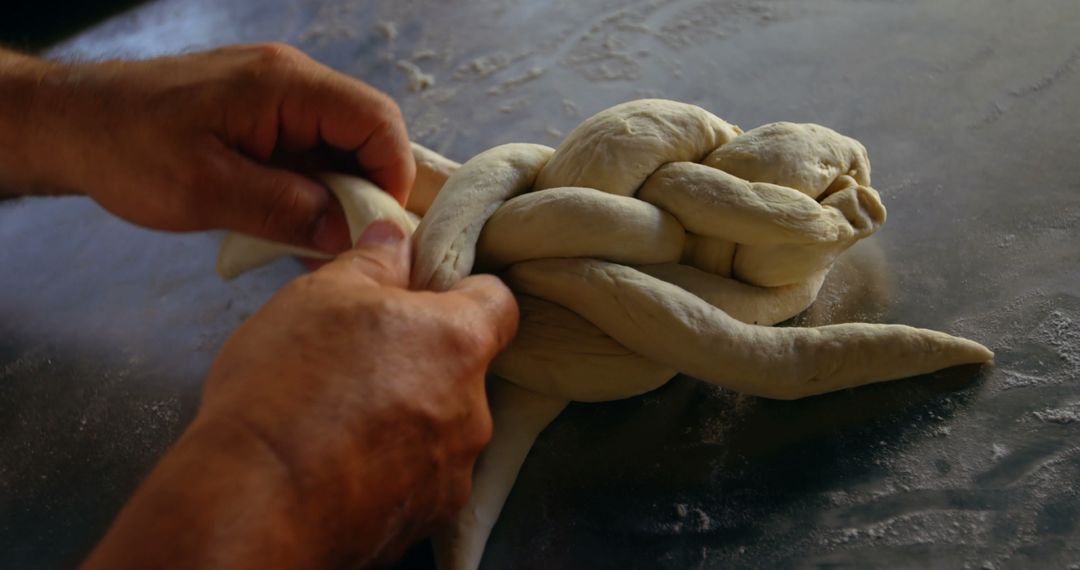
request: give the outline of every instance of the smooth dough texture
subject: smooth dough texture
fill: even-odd
[[[555,149],[533,144],[506,144],[481,153],[461,166],[414,146],[419,177],[408,208],[423,216],[414,234],[413,288],[444,290],[477,269],[500,273],[517,295],[522,316],[517,337],[492,363],[491,405],[495,428],[492,441],[475,468],[472,497],[457,520],[435,536],[436,555],[441,569],[473,569],[481,562],[484,544],[533,441],[570,401],[604,401],[634,396],[659,387],[681,372],[741,393],[788,400],[992,359],[992,353],[980,344],[938,332],[899,325],[849,323],[807,328],[769,326],[797,315],[813,303],[831,266],[845,250],[878,230],[887,213],[871,183],[867,151],[859,142],[816,124],[773,123],[745,132],[696,106],[664,100],[638,100],[614,106],[584,121]],[[398,204],[365,183],[333,175],[324,179],[342,202],[354,237],[374,218],[391,218],[411,230],[409,216]],[[217,270],[228,278],[278,256],[309,252],[232,234],[223,242]]]

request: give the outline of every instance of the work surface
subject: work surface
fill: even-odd
[[[335,68],[364,79],[399,99],[415,139],[460,161],[495,144],[514,141],[554,144],[582,118],[624,99],[662,97],[695,103],[744,128],[779,120],[821,122],[865,143],[890,218],[880,234],[858,247],[828,283],[818,304],[799,323],[857,320],[906,323],[968,336],[997,351],[995,367],[962,369],[795,402],[743,398],[686,377],[644,397],[608,404],[575,404],[539,438],[491,538],[484,568],[1080,568],[1080,18],[1075,0],[768,1],[763,0],[595,2],[496,0],[474,2],[163,0],[113,19],[56,48],[53,53],[79,57],[146,56],[258,40],[288,41]],[[194,414],[203,375],[225,337],[301,267],[287,260],[224,284],[212,272],[220,234],[172,235],[144,231],[114,219],[85,199],[5,201],[0,212],[0,568],[70,567],[87,553],[136,484]],[[432,78],[411,77],[403,60]]]

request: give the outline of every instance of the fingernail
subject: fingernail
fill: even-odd
[[[389,220],[384,219],[380,219],[372,222],[366,227],[357,241],[356,247],[371,245],[392,245],[401,242],[405,237],[404,231],[395,223]]]

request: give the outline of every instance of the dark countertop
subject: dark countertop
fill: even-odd
[[[745,128],[777,120],[821,122],[866,144],[890,218],[881,232],[858,249],[829,281],[818,304],[800,322],[870,320],[936,328],[978,339],[998,353],[995,367],[961,369],[794,402],[742,398],[686,377],[651,394],[620,402],[573,406],[540,437],[489,543],[486,568],[1080,568],[1080,118],[1080,4],[1072,0],[1023,3],[1006,0],[724,0],[553,2],[486,0],[474,2],[158,0],[111,19],[54,48],[53,54],[82,57],[145,56],[256,40],[287,40],[329,65],[366,80],[399,99],[416,139],[460,161],[499,142],[555,142],[584,117],[619,101],[653,95],[696,103]],[[0,567],[71,567],[86,554],[136,484],[195,413],[202,376],[228,333],[301,267],[287,260],[224,284],[212,272],[219,236],[155,234],[117,221],[83,198],[0,202]],[[406,58],[434,77],[434,85],[414,93],[397,61]]]

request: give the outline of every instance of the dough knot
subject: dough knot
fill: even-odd
[[[556,148],[518,142],[492,148],[459,165],[414,144],[419,179],[406,210],[362,179],[335,175],[322,177],[344,206],[354,238],[372,219],[390,218],[414,232],[413,288],[444,291],[474,271],[497,272],[516,293],[522,315],[515,341],[493,362],[490,371],[536,393],[569,400],[598,401],[629,397],[656,388],[680,372],[747,394],[788,399],[928,372],[957,364],[990,360],[992,354],[979,344],[940,333],[896,325],[846,324],[813,328],[767,327],[804,311],[814,300],[835,258],[857,241],[873,234],[885,221],[886,211],[871,184],[866,148],[853,139],[816,124],[772,123],[745,132],[697,106],[665,100],[642,100],[616,105],[584,121]],[[234,234],[223,243],[217,270],[230,277],[284,253],[321,255]]]
[[[771,123],[745,132],[698,107],[670,101],[642,100],[618,105],[589,118],[572,131],[557,149],[535,144],[507,144],[485,151],[461,166],[415,145],[418,179],[407,207],[423,217],[414,233],[413,289],[446,290],[476,270],[498,273],[515,292],[521,312],[518,335],[492,363],[490,371],[511,383],[491,379],[488,394],[495,429],[492,440],[474,472],[473,493],[466,508],[434,538],[440,569],[476,569],[488,535],[533,439],[571,401],[599,401],[629,397],[658,387],[680,372],[745,394],[790,399],[992,359],[992,353],[979,343],[938,332],[899,325],[849,323],[810,328],[769,326],[798,314],[814,302],[827,272],[842,252],[883,225],[886,211],[871,184],[866,150],[859,142],[816,124]],[[354,238],[375,218],[391,218],[411,230],[417,221],[388,196],[361,179],[329,175],[323,179],[343,204]],[[222,245],[217,271],[231,277],[284,253],[317,254],[232,233]]]
[[[681,369],[669,357],[658,361],[612,340],[612,328],[624,333],[643,306],[669,312],[668,300],[656,297],[658,282],[675,286],[662,292],[692,306],[713,304],[746,323],[771,324],[794,316],[813,301],[824,275],[837,256],[855,242],[872,234],[885,220],[885,210],[870,183],[870,165],[862,144],[819,125],[774,123],[745,132],[696,106],[660,100],[641,100],[614,106],[584,121],[555,149],[529,144],[504,144],[476,156],[450,177],[417,230],[413,286],[443,290],[475,270],[501,273],[519,296],[523,317],[516,342],[493,365],[493,371],[533,390],[580,400],[602,400],[629,396],[655,388]],[[620,305],[619,315],[583,319],[574,308],[587,290]],[[631,297],[649,299],[645,306]]]

